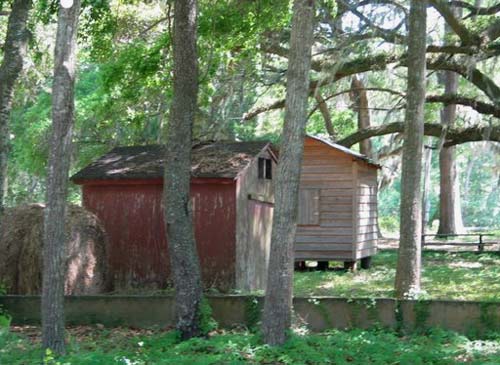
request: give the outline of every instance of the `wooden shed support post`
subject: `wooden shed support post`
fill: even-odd
[[[372,257],[370,256],[369,256],[361,259],[361,268],[364,269],[369,269],[371,266],[372,261]]]
[[[357,267],[357,262],[355,261],[344,261],[344,269],[350,271],[356,271]]]

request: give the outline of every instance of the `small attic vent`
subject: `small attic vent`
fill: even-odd
[[[271,180],[272,178],[272,161],[271,159],[263,158],[259,158],[258,161],[258,178],[261,179],[266,179]]]

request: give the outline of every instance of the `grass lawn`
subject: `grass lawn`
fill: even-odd
[[[480,255],[473,253],[448,253],[425,251],[423,255],[423,273],[422,286],[426,293],[423,298],[465,300],[500,301],[500,255],[493,253],[484,253]],[[369,270],[359,270],[355,272],[327,271],[295,272],[295,296],[305,296],[312,295],[350,297],[393,297],[393,292],[397,254],[393,249],[380,252],[373,257],[372,266]]]
[[[394,332],[378,330],[365,331],[355,330],[347,332],[333,331],[320,334],[301,336],[295,335],[281,348],[271,348],[261,345],[258,336],[244,332],[214,332],[209,339],[195,339],[182,343],[178,342],[175,332],[169,331],[136,331],[128,329],[100,329],[88,327],[79,327],[68,330],[70,344],[68,355],[57,359],[47,355],[44,365],[95,365],[198,364],[350,364],[387,364],[412,365],[431,364],[435,365],[458,364],[498,365],[500,356],[500,334],[492,336],[486,340],[472,340],[457,334],[440,330],[432,330],[420,335],[399,336]],[[19,328],[25,333],[0,332],[0,365],[30,365],[39,364],[42,357],[39,347],[39,329],[32,329],[30,334]]]

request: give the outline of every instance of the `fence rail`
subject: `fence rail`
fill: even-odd
[[[478,252],[484,252],[485,246],[495,245],[495,242],[484,241],[484,237],[488,237],[495,236],[494,234],[480,233],[470,233],[468,234],[422,234],[422,247],[427,246],[474,246],[478,248]],[[466,237],[478,237],[478,241],[472,242],[451,242],[446,240],[438,241],[427,241],[425,237],[433,237],[437,238],[441,237],[445,238]]]

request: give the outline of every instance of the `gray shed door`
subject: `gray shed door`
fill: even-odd
[[[319,211],[319,203],[320,189],[304,189],[300,188],[299,193],[298,223],[298,225],[319,225],[320,220]]]

